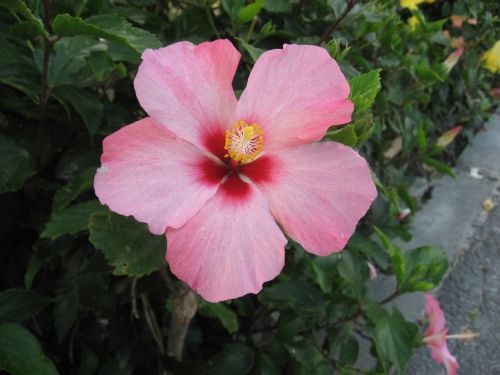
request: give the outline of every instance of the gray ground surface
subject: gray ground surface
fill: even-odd
[[[459,177],[456,182],[446,187],[447,193],[439,183],[436,187],[436,193],[423,209],[422,214],[416,221],[416,232],[419,236],[418,241],[430,240],[444,249],[449,256],[451,268],[445,280],[436,294],[445,313],[450,334],[470,330],[480,333],[480,337],[472,341],[449,340],[449,351],[455,355],[459,363],[458,375],[500,375],[500,126],[500,116],[498,111],[460,157],[457,167]],[[408,375],[422,375],[445,374],[444,367],[433,362],[427,349],[421,349],[414,357],[406,370]],[[435,222],[441,233],[441,238],[436,238],[437,230],[421,229],[426,221],[430,224]],[[489,212],[478,204],[489,198],[496,206]],[[470,171],[472,167],[478,168],[483,178],[479,179],[471,176]],[[452,207],[461,203],[461,207]],[[457,237],[462,243],[457,243]],[[443,215],[439,213],[449,211]]]
[[[472,341],[449,340],[448,344],[451,353],[455,355],[459,362],[459,369],[458,374],[474,374],[495,375],[500,374],[500,208],[498,204],[489,214],[485,223],[478,229],[471,242],[471,249],[464,254],[439,290],[438,297],[446,316],[449,333],[458,333],[468,330],[480,333],[480,337]],[[421,349],[415,356],[410,364],[407,373],[412,375],[445,374],[444,367],[438,365],[433,362],[427,349]]]
[[[413,239],[408,243],[400,243],[402,249],[411,249],[419,246],[430,245],[441,247],[449,257],[450,269],[439,290],[433,291],[445,311],[449,333],[460,333],[468,329],[479,332],[481,336],[473,341],[449,340],[449,348],[459,361],[458,375],[500,375],[500,111],[497,111],[462,154],[455,169],[456,180],[446,176],[434,182],[431,198],[416,215],[412,224]],[[407,368],[406,375],[434,375],[445,374],[444,367],[434,363],[427,348],[423,348],[417,352]],[[393,303],[411,321],[426,322],[423,293],[413,293],[398,299]],[[372,298],[381,300],[395,289],[395,279],[379,277],[372,285],[370,292]],[[361,340],[361,354],[357,367],[370,368],[374,361],[367,351],[367,345]],[[490,199],[496,206],[489,212],[482,207],[485,199]],[[471,168],[478,172],[471,174]]]

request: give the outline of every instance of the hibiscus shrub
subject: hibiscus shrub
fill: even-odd
[[[414,350],[438,340],[423,337],[424,329],[386,305],[406,293],[433,290],[447,273],[447,259],[441,250],[429,246],[402,252],[398,244],[410,238],[408,223],[427,193],[410,189],[417,178],[420,184],[441,173],[453,175],[451,167],[457,155],[494,107],[498,92],[498,50],[491,50],[499,34],[498,1],[416,1],[294,0],[160,0],[80,1],[58,0],[0,0],[0,131],[1,284],[0,301],[0,369],[15,375],[92,374],[100,375],[186,373],[275,374],[388,373],[393,369],[402,374]],[[284,270],[259,293],[215,304],[196,298],[197,311],[189,325],[184,343],[171,318],[190,293],[171,273],[165,261],[165,237],[151,234],[146,225],[112,212],[97,201],[93,186],[105,136],[146,116],[136,99],[133,83],[144,50],[183,41],[199,42],[227,38],[242,54],[233,84],[238,97],[245,87],[251,69],[262,53],[287,43],[323,46],[337,62],[349,83],[354,112],[350,124],[329,128],[324,141],[338,142],[355,149],[368,160],[378,192],[377,198],[342,252],[321,257],[304,252],[300,244],[288,237]],[[394,277],[396,289],[379,301],[371,292],[374,277]],[[172,358],[168,339],[183,343],[182,362]],[[448,352],[444,362],[448,369],[456,367]]]

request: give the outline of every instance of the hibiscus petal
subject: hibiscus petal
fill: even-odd
[[[456,375],[458,367],[458,363],[456,358],[450,353],[447,346],[446,339],[443,339],[440,345],[435,345],[431,346],[431,356],[436,362],[440,364],[444,364],[447,370],[447,375]]]
[[[264,146],[266,150],[292,147],[322,139],[328,126],[350,123],[353,105],[347,98],[350,91],[349,84],[336,63],[324,48],[307,45],[284,45],[283,49],[272,50],[262,54],[252,69],[247,85],[239,100],[237,112],[237,119],[259,124],[264,132]]]
[[[429,293],[425,293],[425,309],[428,316],[429,326],[424,335],[425,337],[429,337],[434,335],[441,331],[445,328],[445,320],[444,313],[440,306],[439,302]]]
[[[230,127],[234,117],[237,102],[232,86],[232,81],[241,55],[228,40],[218,40],[213,42],[206,42],[196,46],[189,42],[179,42],[157,50],[148,49],[144,53],[134,83],[136,94],[141,105],[150,116],[178,136],[200,147],[216,152],[223,150],[225,130]]]
[[[132,215],[139,221],[148,223],[151,231],[156,234],[163,234],[167,226],[179,227],[196,214],[206,201],[214,195],[224,174],[224,170],[201,153],[199,149],[187,142],[177,138],[170,132],[150,118],[145,118],[121,129],[106,138],[103,143],[102,166],[98,169],[94,182],[95,191],[101,203],[108,205],[111,210],[123,215]]]
[[[271,215],[267,204],[261,193],[256,189],[233,175],[221,187],[214,197],[208,201],[198,214],[179,229],[167,228],[167,260],[173,273],[188,284],[206,300],[216,302],[239,297],[249,293],[258,293],[262,288],[262,284],[278,275],[284,264],[284,247],[287,241]]]
[[[289,235],[300,243],[309,252],[322,256],[342,250],[355,229],[359,220],[366,213],[377,193],[366,161],[353,150],[340,144],[332,142],[318,142],[278,152],[272,155],[267,155],[244,168],[242,172],[255,183],[267,199],[273,215]]]

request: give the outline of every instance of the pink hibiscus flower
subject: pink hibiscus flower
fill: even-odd
[[[429,326],[424,335],[423,340],[431,350],[431,356],[437,363],[445,365],[448,375],[456,375],[458,366],[457,360],[449,351],[447,347],[447,335],[448,331],[445,327],[445,319],[444,314],[438,302],[431,294],[427,293],[425,296],[426,301],[425,306],[429,321]]]
[[[307,251],[321,256],[342,250],[377,194],[366,161],[350,148],[331,142],[320,142],[329,126],[349,123],[354,105],[347,99],[350,89],[337,64],[323,48],[304,45],[286,45],[281,49],[265,52],[256,62],[240,100],[236,98],[231,84],[241,55],[228,40],[218,40],[197,45],[181,42],[156,50],[145,50],[134,84],[138,100],[149,116],[119,130],[104,140],[100,167],[95,178],[95,191],[101,202],[121,215],[133,215],[137,220],[147,223],[152,233],[166,234],[168,245],[166,258],[172,272],[207,300],[214,302],[259,292],[263,284],[279,274],[284,265],[284,247],[287,241],[276,220],[287,234],[302,244]]]

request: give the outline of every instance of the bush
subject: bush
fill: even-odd
[[[391,238],[410,239],[408,225],[420,202],[409,189],[417,177],[428,179],[439,173],[453,175],[451,164],[497,102],[491,90],[499,80],[483,66],[482,54],[498,40],[498,1],[437,1],[409,11],[391,0],[358,1],[327,0],[259,0],[249,3],[242,0],[203,0],[37,1],[1,0],[0,38],[3,49],[0,59],[0,135],[1,279],[3,290],[0,297],[0,368],[14,374],[77,374],[205,373],[313,374],[356,373],[359,339],[365,340],[377,361],[370,373],[388,373],[393,366],[402,374],[413,351],[422,344],[418,326],[384,305],[405,293],[433,290],[447,271],[447,257],[437,248],[425,247],[402,252]],[[355,111],[352,124],[330,129],[326,138],[357,148],[370,162],[380,194],[343,253],[318,258],[307,253],[292,239],[287,245],[285,269],[277,279],[266,285],[261,293],[218,304],[199,301],[198,311],[189,328],[182,363],[168,357],[164,339],[169,337],[174,290],[179,285],[166,270],[164,237],[151,235],[143,224],[110,212],[96,201],[92,184],[104,137],[146,115],[136,101],[132,82],[142,51],[182,40],[196,42],[228,37],[243,54],[234,83],[237,93],[244,88],[251,66],[262,52],[289,43],[323,45],[336,60],[350,82]],[[382,275],[396,275],[397,287],[384,301],[375,301],[368,295],[371,263]]]

